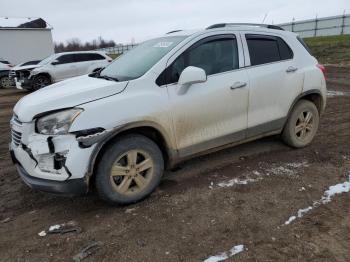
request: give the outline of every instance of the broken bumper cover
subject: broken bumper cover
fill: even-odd
[[[17,89],[24,89],[31,90],[33,87],[33,80],[28,78],[24,78],[18,79],[16,76],[14,79],[15,84]]]
[[[28,174],[28,173],[21,165],[16,158],[15,154],[14,154],[13,150],[10,150],[12,160],[16,167],[17,171],[21,178],[27,185],[33,189],[37,190],[56,194],[60,194],[68,196],[75,196],[79,195],[86,194],[88,190],[88,184],[84,178],[59,181],[45,179],[34,177]]]

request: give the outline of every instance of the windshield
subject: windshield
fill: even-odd
[[[35,61],[32,61],[26,62],[20,65],[21,66],[36,65],[41,61],[39,60]]]
[[[46,64],[52,61],[56,56],[56,54],[54,54],[44,59],[39,63],[37,64],[41,66]]]
[[[174,36],[170,37],[164,37],[150,40],[142,43],[133,49],[124,54],[117,59],[100,73],[100,77],[108,77],[116,79],[119,81],[123,81],[135,79],[143,75],[153,66],[164,56],[178,44],[187,37],[185,36]]]

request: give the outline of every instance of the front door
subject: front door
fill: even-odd
[[[247,75],[244,69],[239,69],[239,53],[241,49],[235,36],[233,35],[221,35],[202,39],[179,56],[167,69],[167,75],[170,84],[167,86],[171,104],[171,111],[173,115],[173,122],[177,145],[179,152],[182,157],[244,139],[247,126],[247,121],[248,91],[249,83]],[[184,90],[177,82],[181,73],[186,66],[194,66],[204,69],[207,75],[207,82],[194,84]]]

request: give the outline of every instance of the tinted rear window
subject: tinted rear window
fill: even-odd
[[[75,62],[74,55],[75,54],[66,54],[68,55],[63,55],[57,58],[59,64],[62,64],[71,63]]]
[[[251,61],[251,65],[258,65],[285,60],[293,58],[293,53],[289,46],[285,42],[282,38],[274,36],[254,35],[246,35],[247,42]]]

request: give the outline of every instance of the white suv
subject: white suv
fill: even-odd
[[[39,190],[67,194],[84,194],[94,185],[101,198],[111,203],[127,204],[138,201],[151,193],[159,184],[165,168],[171,168],[180,162],[196,155],[270,135],[281,134],[284,141],[289,145],[296,148],[303,147],[311,143],[318,128],[320,115],[324,110],[326,102],[326,85],[322,67],[308,51],[296,34],[271,26],[219,24],[197,32],[178,31],[145,42],[121,56],[101,72],[72,79],[46,88],[22,98],[13,109],[11,149],[13,160],[22,179],[31,187]]]
[[[80,52],[72,52],[58,53],[50,56],[40,62],[40,63],[33,65],[20,66],[14,67],[10,73],[10,76],[15,79],[16,87],[19,89],[37,90],[53,83],[73,77],[91,73],[104,68],[112,62],[112,59],[103,52],[93,51],[82,51]]]

